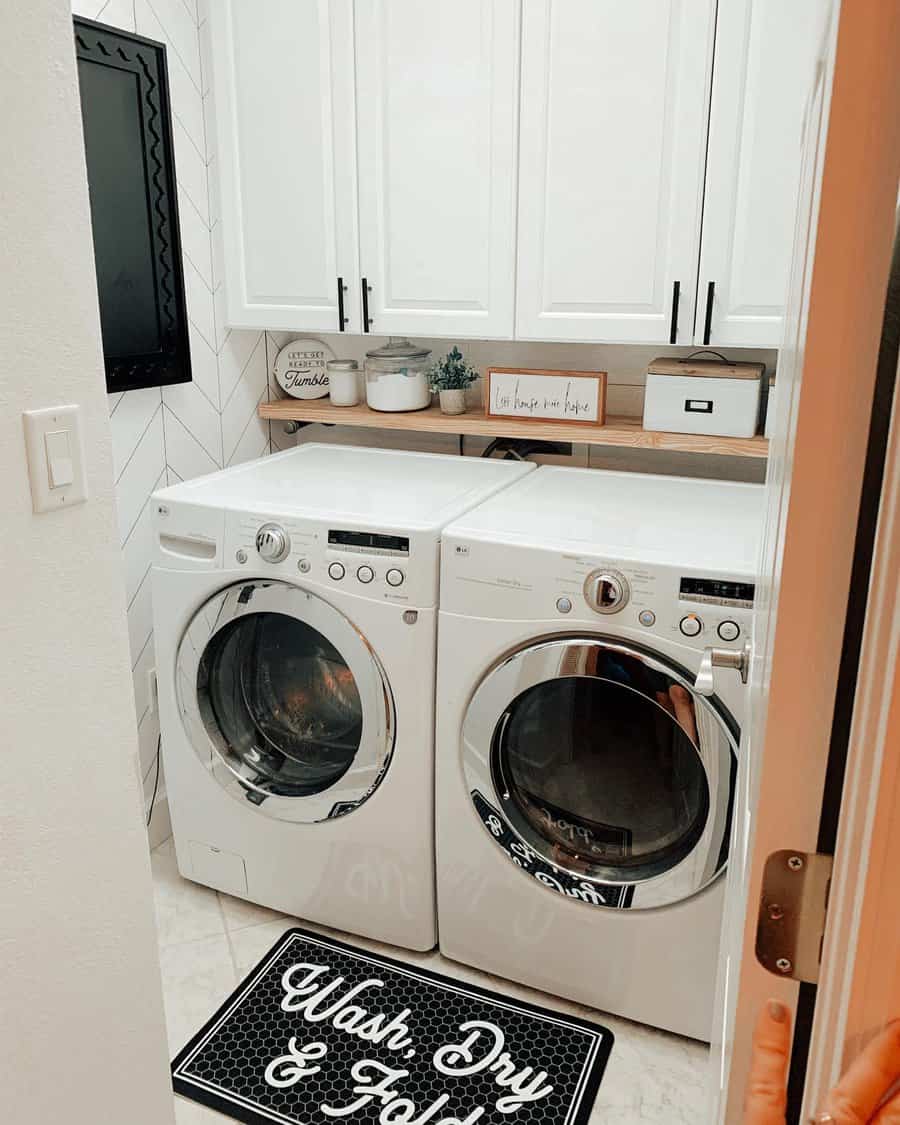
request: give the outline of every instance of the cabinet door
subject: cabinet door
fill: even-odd
[[[639,342],[690,342],[692,330],[715,9],[715,0],[525,0],[523,15],[518,243],[517,334],[520,338]]]
[[[338,331],[338,277],[349,287],[344,297],[348,331],[360,331],[358,314],[353,57],[354,51],[351,0],[229,0],[211,4],[214,74],[228,317],[231,326],[308,331]]]
[[[356,11],[361,269],[369,285],[370,330],[379,334],[487,337],[513,336],[515,245],[515,192],[520,0],[357,0]]]
[[[782,322],[791,259],[801,158],[801,131],[807,99],[811,89],[824,9],[821,0],[729,0],[719,8],[695,339],[701,345],[708,339],[715,346],[781,346]]]

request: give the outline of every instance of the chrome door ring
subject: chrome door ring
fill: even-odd
[[[203,603],[193,615],[180,641],[176,659],[176,692],[184,729],[197,757],[226,792],[255,811],[275,819],[299,823],[317,823],[350,812],[370,796],[385,775],[394,747],[396,723],[393,698],[385,671],[368,641],[347,617],[320,596],[281,580],[252,580],[225,587]],[[233,622],[245,616],[264,613],[293,617],[322,635],[340,653],[352,675],[360,698],[363,721],[359,747],[349,770],[331,786],[313,794],[292,797],[272,792],[269,780],[236,752],[224,737],[212,710],[206,690],[197,686],[203,656],[211,640]]]
[[[717,699],[697,696],[690,672],[650,650],[606,635],[558,635],[530,642],[505,655],[485,673],[471,698],[461,728],[461,750],[464,775],[476,811],[486,830],[513,862],[551,889],[594,905],[639,908],[666,906],[690,897],[712,883],[726,867],[735,786],[739,733],[732,717]],[[505,727],[510,705],[528,689],[566,677],[601,678],[633,692],[659,708],[658,700],[632,686],[595,673],[601,655],[612,655],[621,661],[636,661],[651,672],[686,690],[693,704],[697,733],[685,732],[697,751],[709,791],[709,810],[703,830],[689,854],[667,870],[613,867],[579,862],[577,867],[567,867],[557,854],[547,854],[550,844],[520,812],[504,777],[502,763],[497,761],[498,732]]]

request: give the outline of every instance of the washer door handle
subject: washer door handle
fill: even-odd
[[[694,687],[697,694],[708,698],[715,694],[714,667],[726,668],[738,671],[744,685],[748,680],[751,651],[751,647],[748,641],[741,650],[736,650],[708,647],[703,652]]]

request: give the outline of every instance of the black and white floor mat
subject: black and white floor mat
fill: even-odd
[[[297,928],[287,931],[226,1002],[171,1063],[175,1092],[243,1122],[318,1125],[342,1121],[359,1125],[586,1125],[614,1039],[608,1029],[408,965]]]

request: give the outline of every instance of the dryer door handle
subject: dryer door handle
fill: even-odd
[[[708,647],[704,650],[694,686],[697,694],[708,698],[715,694],[714,669],[718,667],[731,669],[739,672],[743,684],[747,684],[751,654],[751,647],[748,641],[742,649],[736,650]]]

